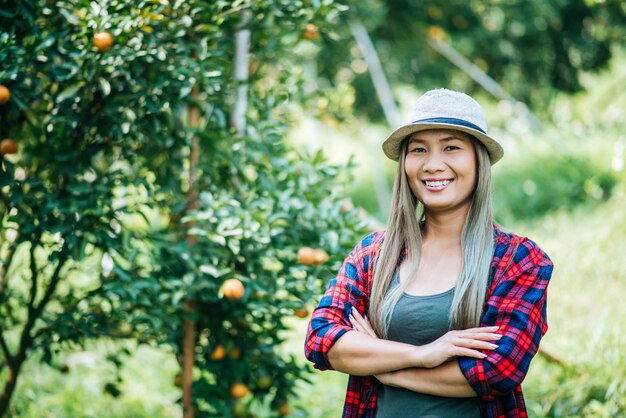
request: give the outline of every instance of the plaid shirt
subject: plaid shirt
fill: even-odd
[[[491,267],[488,295],[485,302],[481,326],[498,326],[503,337],[499,340],[497,349],[490,352],[488,358],[480,359],[463,357],[458,359],[461,370],[480,399],[482,416],[492,418],[527,417],[521,386],[532,358],[537,352],[540,340],[547,330],[546,315],[546,290],[553,269],[551,260],[535,243],[526,238],[503,232],[498,227],[494,227],[494,239],[495,249]],[[337,276],[330,283],[310,321],[305,344],[305,355],[320,370],[333,369],[327,358],[328,349],[346,332],[352,330],[348,316],[352,306],[362,314],[367,311],[373,271],[372,264],[384,238],[383,231],[373,233],[362,240],[348,256]],[[373,376],[362,377],[350,375],[342,417],[358,418],[363,417],[369,418],[374,417],[379,383]]]

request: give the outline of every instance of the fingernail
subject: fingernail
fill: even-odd
[[[480,354],[481,358],[485,358],[488,356],[486,354],[482,353]]]
[[[499,347],[498,345],[490,343],[490,346],[495,349]]]
[[[499,326],[492,326],[489,328],[495,330],[499,329]]]
[[[498,340],[502,338],[502,335],[500,334],[495,334],[497,335],[496,339],[498,339]]]

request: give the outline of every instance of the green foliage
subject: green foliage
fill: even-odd
[[[497,219],[506,223],[515,220],[533,220],[560,209],[571,210],[583,204],[598,203],[608,198],[617,182],[616,178],[611,171],[597,165],[587,157],[571,154],[550,154],[534,155],[500,169],[494,179],[494,186],[496,194],[494,205]]]
[[[18,416],[22,418],[37,418],[48,416],[59,418],[94,417],[128,418],[173,418],[181,415],[181,410],[176,404],[176,399],[180,397],[179,389],[174,385],[174,377],[179,367],[170,352],[145,346],[125,345],[133,354],[125,357],[123,367],[118,368],[112,363],[106,360],[106,354],[117,351],[119,343],[99,341],[95,344],[88,344],[85,351],[78,353],[65,353],[59,356],[52,365],[42,364],[37,357],[26,364],[23,375],[11,406],[9,416]],[[114,398],[106,389],[116,388],[121,393]]]
[[[429,39],[438,39],[448,43],[498,82],[513,96],[539,110],[545,110],[557,91],[574,92],[581,90],[581,72],[599,70],[607,65],[615,47],[621,45],[625,35],[626,11],[621,1],[553,1],[537,0],[510,2],[478,1],[464,2],[455,1],[360,0],[350,2],[351,13],[345,15],[346,19],[356,16],[363,21],[375,43],[386,73],[393,85],[406,84],[424,90],[436,87],[452,87],[469,92],[482,90],[468,76],[458,77],[460,70],[428,46]],[[338,42],[337,39],[350,39],[349,27],[335,29],[340,35],[324,37],[324,48],[320,56],[318,66],[320,73],[332,83],[342,84],[347,79],[355,89],[356,107],[371,117],[382,119],[382,112],[368,74],[357,69],[363,66],[363,57],[353,42]]]
[[[329,268],[336,270],[341,258],[363,232],[358,211],[341,209],[348,167],[329,166],[322,155],[299,155],[284,144],[288,104],[305,100],[300,58],[292,52],[303,41],[299,34],[307,23],[331,20],[340,10],[333,2],[120,1],[39,1],[2,3],[0,14],[0,82],[11,90],[11,100],[0,108],[0,137],[13,137],[20,146],[19,154],[2,156],[0,178],[2,240],[0,244],[0,361],[3,386],[0,413],[6,409],[25,361],[39,350],[44,362],[53,363],[60,350],[83,345],[90,339],[110,337],[170,345],[178,357],[181,352],[183,319],[195,320],[198,330],[194,387],[197,416],[247,415],[250,403],[266,402],[273,412],[293,394],[294,381],[302,378],[308,369],[278,352],[285,318],[306,307],[312,295],[321,292],[323,267],[299,265],[296,255],[301,246],[321,248],[330,254]],[[233,80],[234,34],[242,24],[251,30],[247,131],[239,136],[228,123],[238,84]],[[242,300],[228,300],[219,292],[224,280],[237,277],[247,289]],[[245,382],[254,395],[236,403],[228,393],[233,382]],[[111,33],[113,45],[103,51],[93,45],[93,35],[101,30]],[[228,358],[218,361],[210,358],[217,344],[227,347]],[[110,395],[124,396],[122,385],[114,382],[107,387]],[[110,360],[120,365],[125,355],[111,355]],[[185,310],[189,299],[196,305],[190,313]],[[194,149],[200,150],[197,162],[192,156]],[[259,379],[267,377],[272,381],[259,385]]]

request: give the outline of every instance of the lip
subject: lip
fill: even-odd
[[[430,178],[422,180],[422,182],[428,191],[433,192],[439,192],[445,190],[454,180],[449,178],[443,179]]]

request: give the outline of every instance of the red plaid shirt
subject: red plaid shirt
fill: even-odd
[[[479,397],[483,417],[498,418],[527,417],[521,386],[531,361],[538,349],[540,340],[547,330],[546,313],[546,291],[553,267],[549,258],[535,243],[526,238],[503,232],[498,227],[494,227],[495,252],[491,266],[489,291],[485,303],[481,326],[499,325],[498,332],[503,334],[496,350],[491,351],[486,359],[459,358],[460,369]],[[348,256],[337,276],[330,283],[312,317],[308,328],[305,346],[306,357],[320,370],[332,369],[327,356],[329,349],[343,334],[352,329],[348,316],[352,306],[363,314],[367,310],[373,271],[372,264],[384,238],[384,231],[374,233],[364,238]],[[350,375],[342,417],[358,418],[363,417],[374,417],[379,383],[373,376],[362,377]]]

